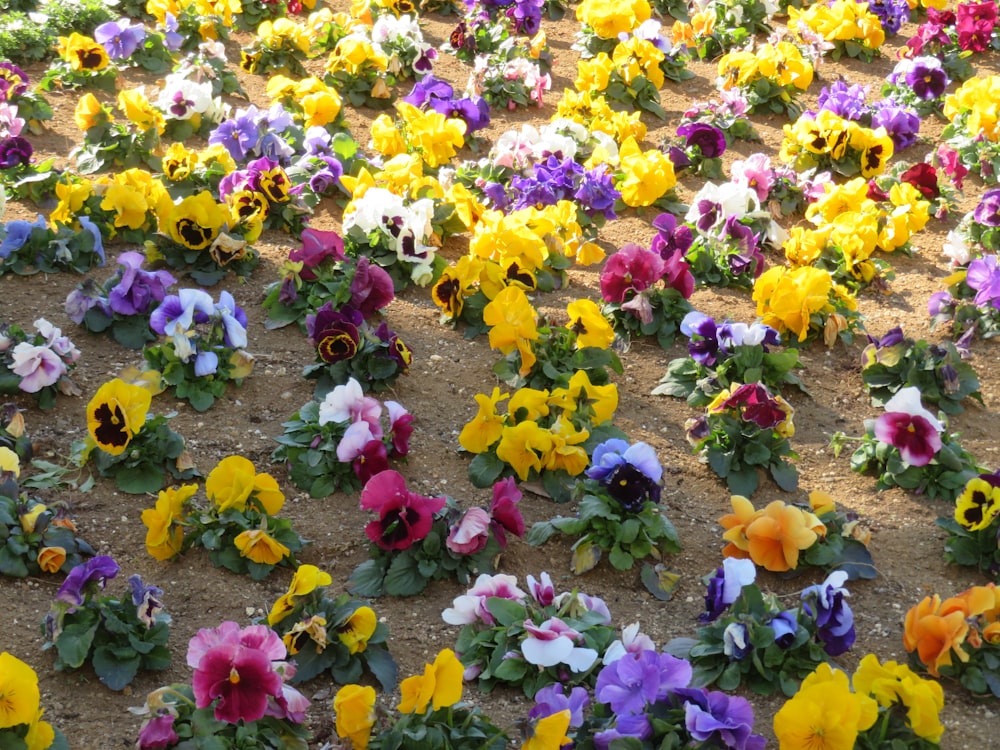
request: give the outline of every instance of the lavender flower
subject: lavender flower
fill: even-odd
[[[85,594],[91,591],[104,588],[107,580],[115,577],[121,569],[111,557],[102,555],[94,557],[82,564],[75,566],[69,573],[58,591],[56,599],[73,606],[79,606],[83,604]]]
[[[121,267],[119,280],[108,294],[108,303],[113,312],[126,316],[148,313],[153,306],[162,302],[166,294],[166,289],[177,282],[169,272],[163,270],[149,271],[141,269],[146,257],[142,253],[131,251],[120,254],[117,260]]]
[[[893,142],[894,150],[898,152],[912,145],[916,142],[920,127],[920,119],[917,113],[910,109],[897,105],[890,99],[876,103],[872,118],[872,127],[884,127]]]
[[[867,112],[866,98],[867,92],[866,88],[860,84],[849,84],[842,80],[838,80],[828,87],[824,87],[820,92],[818,98],[818,107],[822,110],[827,110],[847,120],[860,120]]]
[[[595,688],[595,697],[599,702],[609,705],[618,716],[642,713],[647,706],[665,698],[673,690],[689,685],[693,672],[690,662],[667,654],[647,650],[633,654],[628,654],[603,668],[598,676]]]
[[[729,696],[722,692],[688,688],[676,691],[676,697],[684,700],[685,726],[693,739],[710,747],[724,747],[733,750],[763,750],[766,744],[765,737],[753,733],[754,719],[753,708],[745,698],[738,696]]]
[[[927,101],[941,97],[950,83],[950,79],[941,62],[938,58],[929,56],[923,56],[901,62],[897,69],[902,68],[902,77],[908,87],[921,99]],[[894,82],[898,83],[898,78]]]
[[[139,46],[144,41],[146,34],[145,29],[139,25],[131,25],[126,17],[116,22],[106,22],[96,27],[93,34],[93,39],[105,48],[109,58],[117,60],[131,57]]]
[[[985,192],[980,200],[973,213],[973,218],[976,223],[990,227],[1000,227],[1000,188],[994,188]]]

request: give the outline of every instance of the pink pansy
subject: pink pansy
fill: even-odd
[[[896,447],[905,463],[912,466],[924,466],[930,463],[943,445],[940,435],[945,426],[930,412],[921,405],[919,388],[907,387],[899,390],[885,405],[886,413],[877,419],[872,432],[878,440]]]
[[[365,531],[370,540],[385,550],[403,550],[426,537],[432,528],[434,515],[446,505],[445,497],[425,497],[409,491],[401,474],[391,470],[385,470],[369,478],[362,491],[360,501],[360,508],[378,513],[380,517],[366,524]]]
[[[522,603],[528,594],[517,587],[517,577],[504,574],[481,574],[467,593],[454,599],[453,606],[444,610],[441,616],[446,623],[454,625],[462,625],[474,623],[478,621],[488,625],[495,625],[495,620],[486,607],[486,601],[493,596]]]
[[[254,721],[264,716],[268,709],[269,701],[283,696],[283,681],[281,675],[276,671],[274,661],[286,657],[286,650],[278,635],[265,626],[250,626],[241,630],[235,622],[224,622],[216,629],[200,631],[190,642],[187,657],[188,664],[194,668],[192,683],[197,708],[206,708],[215,702],[214,713],[217,720],[233,723],[240,721]]]
[[[400,403],[393,401],[386,401],[385,405],[390,421],[390,432],[392,436],[393,457],[402,457],[407,455],[409,450],[409,440],[413,430],[412,424],[414,417]]]
[[[352,424],[348,427],[338,444],[336,452],[339,461],[343,463],[349,463],[362,454],[369,442],[377,439],[373,433],[370,424],[364,421],[360,421]]]
[[[491,520],[489,515],[482,507],[474,507],[467,510],[458,523],[452,526],[446,541],[447,548],[456,554],[467,555],[472,555],[484,549],[489,540],[489,533]]]
[[[13,348],[13,362],[10,370],[21,378],[20,389],[28,393],[36,393],[48,386],[54,385],[65,372],[66,367],[58,354],[47,346],[35,346],[23,341]]]
[[[590,668],[599,657],[595,649],[577,647],[576,643],[582,639],[582,635],[558,618],[552,617],[538,626],[528,620],[524,624],[527,636],[521,645],[521,651],[526,661],[537,666],[548,667],[565,664],[574,672],[583,672]]]
[[[377,399],[366,397],[359,382],[351,377],[346,384],[337,386],[327,394],[319,408],[319,425],[322,426],[330,422],[347,422],[356,423],[363,420],[369,424],[372,433],[376,439],[381,438],[382,432],[380,418],[382,406]]]
[[[551,605],[555,597],[554,585],[547,571],[540,574],[540,581],[536,580],[530,573],[526,578],[529,592],[538,604],[544,607]]]
[[[732,180],[753,189],[761,202],[765,201],[774,183],[774,173],[771,166],[769,157],[765,154],[757,153],[744,160],[735,161],[731,168]]]
[[[518,537],[522,537],[525,531],[525,522],[517,504],[522,500],[522,493],[517,488],[515,479],[510,476],[495,483],[493,487],[493,495],[489,509],[492,519],[493,530],[501,547],[506,547],[507,541],[505,533],[509,532]]]

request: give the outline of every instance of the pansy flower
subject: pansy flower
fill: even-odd
[[[365,485],[361,493],[360,508],[378,513],[380,517],[367,524],[365,530],[369,539],[379,547],[388,551],[408,549],[411,545],[423,539],[430,532],[434,515],[444,507],[446,502],[445,497],[425,497],[409,491],[404,478],[398,472],[387,470],[373,476]]]
[[[139,433],[145,423],[152,396],[148,390],[117,378],[102,385],[88,404],[87,411],[88,430],[92,439],[100,449],[113,456],[122,455],[134,436]]]
[[[941,435],[945,427],[932,413],[922,406],[919,389],[911,386],[899,390],[885,405],[886,412],[875,421],[872,434],[881,442],[890,444],[899,450],[902,461],[911,466],[924,466],[930,463],[943,445]]]

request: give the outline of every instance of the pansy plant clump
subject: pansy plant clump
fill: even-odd
[[[150,315],[165,299],[168,289],[176,283],[174,277],[165,270],[150,271],[144,268],[145,257],[141,253],[126,250],[117,257],[117,272],[103,284],[88,278],[68,295],[64,307],[68,316],[76,323],[95,333],[105,332],[121,345],[131,349],[139,349],[156,339],[156,334],[150,327]]]
[[[206,411],[224,394],[228,381],[239,385],[253,371],[254,359],[246,350],[248,343],[246,314],[228,291],[222,291],[217,302],[203,289],[182,289],[175,295],[169,295],[150,313],[149,328],[161,337],[161,343],[144,347],[143,354],[148,367],[161,373],[163,384],[173,386],[175,397],[187,400],[196,411]]]
[[[688,441],[701,458],[726,484],[731,493],[749,497],[759,488],[759,470],[765,471],[781,489],[790,492],[798,487],[798,470],[789,460],[797,457],[788,440],[794,435],[793,408],[779,395],[772,395],[766,386],[759,383],[733,384],[721,391],[708,405],[704,415],[687,421],[685,426]]]
[[[752,706],[747,699],[691,685],[693,671],[690,662],[657,651],[649,637],[641,636],[624,648],[608,654],[598,675],[592,699],[585,687],[577,686],[568,691],[561,685],[546,686],[535,694],[535,705],[529,712],[531,738],[525,748],[556,748],[560,739],[582,750],[623,747],[650,748],[677,747],[707,747],[729,750],[763,750],[766,738],[754,732],[755,717]]]
[[[140,670],[164,670],[170,665],[170,654],[166,644],[169,637],[171,618],[167,615],[161,602],[162,590],[152,585],[145,585],[139,575],[129,577],[129,593],[118,598],[102,594],[108,580],[115,578],[120,571],[118,564],[109,556],[97,556],[73,568],[61,586],[41,629],[45,639],[44,649],[54,648],[56,652],[55,668],[60,671],[80,668],[88,660],[102,683],[113,690],[121,690],[130,684]]]
[[[1000,178],[1000,108],[997,95],[1000,90],[1000,75],[984,75],[971,78],[945,99],[943,114],[949,121],[942,134],[943,142],[956,152],[958,160],[966,169],[980,176],[987,185],[996,185]]]
[[[811,266],[788,267],[784,266],[773,266],[762,273],[754,282],[752,297],[757,306],[756,311],[762,322],[782,333],[796,334],[787,340],[790,345],[801,344],[811,339],[821,338],[826,346],[831,347],[840,339],[850,344],[860,323],[856,297],[844,286],[835,282],[830,272]]]
[[[295,554],[307,544],[292,527],[289,520],[276,517],[286,498],[271,474],[258,473],[250,459],[234,455],[221,460],[206,478],[205,492],[210,504],[205,508],[191,501],[199,487],[192,484],[160,491],[154,507],[143,511],[142,520],[147,529],[146,548],[149,554],[158,560],[172,560],[194,545],[205,548],[213,565],[241,574],[248,574],[253,580],[263,580],[277,565],[296,565]]]
[[[56,221],[50,226],[43,215],[39,215],[34,222],[16,219],[0,225],[0,275],[8,271],[25,276],[40,273],[57,273],[63,271],[73,271],[82,274],[105,263],[105,252],[101,232],[98,227],[85,216],[77,217],[75,222],[64,222]]]
[[[94,554],[93,548],[77,535],[77,526],[66,502],[44,503],[38,498],[21,493],[17,481],[21,469],[17,453],[3,445],[0,449],[0,574],[16,577],[38,576],[43,573],[67,572]]]
[[[557,532],[577,537],[574,543],[571,567],[574,573],[582,574],[596,566],[604,552],[613,567],[620,570],[630,569],[638,562],[649,558],[659,561],[664,555],[680,551],[680,542],[675,528],[660,505],[663,469],[654,449],[644,442],[629,443],[620,439],[609,439],[595,448],[591,464],[582,478],[576,480],[572,491],[579,508],[575,516],[561,516],[534,524],[527,539],[530,544],[540,545]]]
[[[322,401],[311,401],[299,409],[288,422],[283,423],[284,433],[276,439],[280,446],[272,454],[272,460],[286,462],[291,482],[314,497],[325,497],[338,490],[357,491],[375,475],[390,468],[390,460],[403,460],[408,454],[414,416],[396,401],[381,401],[365,394],[360,383],[352,378],[346,384],[333,387]],[[388,425],[383,418],[383,408]]]
[[[672,360],[658,386],[651,393],[655,395],[666,395],[686,399],[690,406],[703,406],[709,404],[721,390],[735,383],[759,383],[774,391],[791,385],[805,392],[805,386],[793,371],[802,366],[797,349],[790,347],[780,351],[781,337],[777,330],[758,322],[748,324],[735,322],[729,319],[719,322],[701,312],[691,311],[681,321],[680,330],[688,339],[689,356]]]
[[[624,434],[609,423],[618,405],[618,392],[614,383],[601,386],[592,384],[586,370],[580,370],[573,374],[567,387],[541,390],[524,387],[508,395],[495,387],[490,395],[480,394],[475,397],[479,407],[478,414],[463,427],[458,439],[462,448],[475,455],[470,463],[469,476],[475,486],[488,487],[501,477],[516,475],[521,481],[540,480],[549,496],[560,503],[570,499],[570,482],[587,468],[593,448],[610,437],[625,438]],[[498,413],[498,406],[509,399],[506,414]]]
[[[483,319],[488,331],[490,345],[506,356],[492,368],[499,378],[512,387],[526,386],[536,389],[566,387],[574,374],[585,370],[594,385],[606,385],[609,380],[609,369],[621,375],[622,367],[619,358],[611,348],[615,335],[612,327],[596,303],[587,299],[577,299],[566,307],[568,322],[559,325],[539,317],[523,290],[517,286],[507,286],[483,309]]]
[[[695,638],[675,638],[665,646],[668,653],[690,660],[694,670],[692,684],[698,686],[715,685],[722,690],[731,691],[744,684],[756,693],[767,694],[779,689],[789,697],[798,690],[799,681],[822,663],[849,650],[855,641],[854,615],[847,601],[849,593],[844,587],[849,575],[843,571],[832,572],[823,583],[806,587],[797,606],[786,607],[776,595],[763,593],[755,582],[757,570],[752,561],[726,558],[714,575],[707,577],[706,610],[699,618],[703,625],[699,627]]]
[[[377,326],[367,320],[366,313],[347,302],[336,308],[332,302],[327,302],[305,319],[306,331],[316,348],[317,363],[305,367],[303,374],[307,379],[316,379],[315,398],[324,398],[334,387],[353,382],[361,384],[365,391],[381,391],[390,387],[400,375],[407,375],[412,359],[412,352],[395,331],[391,330],[383,319]],[[391,281],[387,289],[391,291]]]
[[[284,277],[268,286],[263,306],[269,312],[265,325],[269,329],[280,328],[295,322],[305,333],[307,316],[313,314],[327,302],[337,311],[345,304],[362,312],[366,319],[373,317],[395,298],[392,280],[388,273],[365,256],[345,258],[343,241],[336,232],[319,230],[308,227],[302,232],[301,246],[289,251],[287,260],[283,267]]]
[[[975,568],[994,580],[1000,579],[1000,546],[997,539],[1000,534],[1000,472],[984,472],[969,479],[961,493],[956,499],[954,512],[951,517],[939,518],[936,523],[950,533],[945,542],[945,558],[948,562]]]
[[[66,738],[60,730],[41,718],[44,710],[40,704],[40,693],[38,677],[33,668],[5,650],[0,655],[0,695],[16,696],[16,700],[5,704],[0,723],[0,744],[6,747],[25,747],[29,750],[68,750],[69,746]]]
[[[797,102],[798,95],[808,89],[813,80],[814,68],[812,59],[795,44],[788,41],[759,45],[755,50],[743,49],[727,53],[717,63],[718,74],[717,85],[722,92],[738,90],[747,101],[749,113],[771,112],[786,115],[791,119],[799,116],[801,109]]]
[[[432,579],[452,578],[465,585],[476,575],[492,573],[498,556],[507,546],[509,534],[520,537],[524,535],[525,523],[518,506],[522,496],[512,478],[499,481],[493,486],[492,498],[487,507],[475,506],[462,511],[452,498],[445,496],[429,497],[417,494],[407,488],[405,480],[398,472],[387,470],[376,475],[367,482],[361,494],[360,506],[379,515],[365,526],[365,532],[371,543],[371,559],[356,568],[348,581],[353,594],[372,597],[384,594],[399,596],[419,594]]]
[[[930,344],[923,340],[917,341],[904,335],[901,328],[896,327],[880,338],[869,337],[869,344],[862,353],[862,379],[875,406],[882,406],[903,387],[915,387],[920,391],[921,401],[933,406],[950,415],[958,414],[965,410],[961,403],[968,398],[982,402],[977,375],[969,363],[963,359],[954,343]]]
[[[87,405],[88,437],[73,444],[73,459],[81,466],[91,461],[101,476],[114,478],[119,489],[130,494],[141,494],[159,491],[169,479],[177,480],[189,479],[197,473],[186,450],[184,438],[169,428],[166,416],[150,414],[152,389],[159,391],[159,384],[148,381],[141,385],[116,378],[101,385]]]
[[[461,627],[455,648],[466,668],[466,674],[477,680],[481,689],[488,691],[499,685],[519,687],[527,697],[532,697],[543,687],[556,683],[568,686],[593,683],[603,657],[617,638],[610,613],[604,601],[576,590],[557,594],[548,574],[542,573],[539,581],[529,575],[527,579],[527,592],[518,587],[516,577],[504,574],[481,575],[470,589],[441,614],[445,622]]]
[[[372,750],[390,750],[403,747],[415,750],[433,750],[444,747],[460,750],[504,750],[508,745],[508,730],[497,727],[480,709],[462,700],[463,686],[463,666],[452,650],[443,648],[436,656],[433,662],[425,664],[424,673],[405,678],[401,684],[401,700],[395,707],[397,715],[387,716],[381,711],[376,713],[374,688],[353,683],[339,689],[334,698],[335,727],[338,737],[350,747]]]
[[[346,594],[330,597],[327,590],[333,581],[329,574],[312,565],[300,565],[293,576],[287,592],[275,601],[267,617],[267,624],[281,636],[290,656],[294,657],[296,670],[291,682],[305,682],[327,671],[339,685],[357,681],[367,670],[378,680],[383,690],[392,690],[396,682],[397,667],[387,648],[388,626],[379,620],[372,608]]]
[[[749,559],[756,565],[772,572],[785,573],[812,566],[827,570],[845,570],[851,579],[875,577],[876,571],[867,544],[871,534],[855,513],[838,510],[835,499],[823,491],[810,492],[808,505],[777,500],[760,509],[755,509],[750,501],[740,496],[731,497],[732,512],[721,517],[718,522],[724,529],[723,538],[727,543],[722,552],[726,558]]]
[[[851,469],[859,473],[877,473],[879,490],[897,486],[932,499],[941,498],[954,501],[966,485],[980,470],[976,459],[960,446],[957,433],[950,433],[941,413],[936,416],[921,404],[921,391],[914,385],[899,389],[884,405],[885,413],[876,420],[866,420],[866,432],[851,457]],[[838,446],[842,435],[835,435],[833,445]]]
[[[71,340],[62,334],[61,330],[42,317],[34,322],[35,333],[30,334],[16,324],[0,324],[0,392],[7,394],[29,393],[34,396],[39,407],[46,410],[53,408],[57,394],[80,395],[80,391],[69,374],[75,368],[81,354]]]
[[[262,750],[307,750],[310,733],[304,723],[310,701],[288,682],[296,672],[281,637],[265,625],[252,625],[241,628],[237,622],[225,621],[215,628],[199,630],[188,646],[186,665],[193,670],[190,682],[169,685],[150,692],[144,706],[131,711],[144,717],[136,743],[138,750],[160,750],[195,746],[207,736],[219,750],[236,750],[249,744]]]

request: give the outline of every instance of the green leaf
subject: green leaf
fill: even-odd
[[[486,601],[486,605],[487,609],[499,625],[506,628],[515,625],[523,623],[527,615],[524,606],[514,601],[497,597],[489,597]]]
[[[626,570],[630,569],[634,563],[634,557],[630,554],[617,543],[611,549],[609,555],[609,561],[614,568],[618,570]]]
[[[134,467],[121,467],[116,470],[112,469],[118,489],[128,494],[157,494],[163,487],[165,479],[163,470],[144,462],[142,466]]]
[[[369,669],[379,682],[384,692],[388,692],[394,689],[398,678],[398,668],[395,661],[386,648],[370,646],[364,651],[364,657]]]
[[[555,533],[556,529],[551,522],[545,521],[534,523],[525,537],[525,541],[532,546],[538,546],[549,540]]]
[[[372,598],[380,596],[383,592],[383,584],[385,576],[385,571],[380,562],[376,560],[367,560],[356,567],[348,579],[347,588],[353,594],[361,597]]]
[[[497,679],[516,684],[519,684],[527,674],[528,670],[528,663],[522,659],[514,658],[508,658],[503,660],[497,668],[493,672],[493,676]]]
[[[385,592],[390,595],[401,596],[408,596],[418,594],[423,591],[427,583],[427,579],[420,574],[417,565],[411,556],[403,554],[393,558],[387,570],[383,583]]]
[[[102,683],[114,691],[119,691],[125,688],[136,676],[142,658],[137,654],[127,659],[116,658],[112,651],[104,645],[95,650],[92,660],[92,664]]]
[[[484,452],[476,455],[469,464],[469,477],[473,485],[479,488],[490,488],[499,478],[507,465],[490,452]]]
[[[72,668],[79,668],[85,661],[90,651],[99,622],[95,617],[93,621],[72,623],[64,627],[55,644],[59,657],[63,664]]]
[[[798,487],[799,474],[795,466],[787,461],[782,460],[774,463],[770,466],[770,473],[772,477],[781,489],[787,492],[794,492]]]

